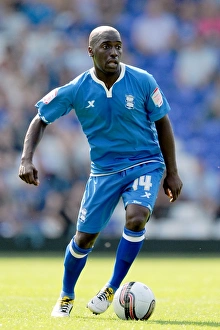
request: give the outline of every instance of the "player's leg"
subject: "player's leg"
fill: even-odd
[[[163,169],[157,169],[134,180],[125,190],[122,196],[126,209],[126,221],[123,233],[117,249],[115,265],[112,276],[107,285],[112,287],[114,291],[118,288],[123,280],[142,247],[145,237],[145,226],[150,217],[152,211],[158,194],[160,183],[163,173]]]
[[[69,315],[73,305],[73,301],[75,297],[74,290],[77,281],[86,263],[88,255],[91,252],[98,234],[108,221],[118,201],[120,195],[116,198],[117,193],[112,193],[113,198],[111,199],[109,195],[110,190],[106,189],[107,185],[105,184],[106,178],[101,177],[99,178],[92,177],[88,181],[82,201],[77,224],[77,232],[67,247],[64,262],[64,270],[62,291],[61,291],[60,296],[53,310],[51,315],[57,317],[64,317]],[[112,179],[110,183],[114,185]]]
[[[104,312],[110,305],[113,299],[114,293],[120,285],[123,279],[124,279],[132,264],[142,247],[145,236],[145,226],[153,209],[157,196],[163,172],[160,168],[159,170],[155,170],[148,174],[139,177],[127,185],[122,195],[126,210],[126,222],[122,236],[118,246],[115,263],[112,275],[110,279],[107,283],[94,298],[90,301],[88,305],[91,310],[97,314]],[[92,302],[95,306],[92,306]]]
[[[72,309],[75,296],[74,291],[75,286],[78,279],[86,263],[88,255],[91,252],[96,239],[98,237],[98,233],[94,234],[90,234],[84,233],[77,231],[76,234],[70,242],[67,247],[64,259],[64,268],[63,283],[61,292],[58,300],[52,311],[51,316],[56,317],[68,317]]]
[[[100,314],[106,311],[108,307],[109,307],[113,300],[114,294],[117,289],[126,275],[141,248],[143,243],[145,230],[145,226],[146,222],[149,217],[150,213],[148,209],[144,207],[135,204],[131,204],[127,206],[126,215],[126,222],[127,226],[132,229],[124,228],[123,235],[119,243],[116,255],[115,265],[111,279],[108,282],[98,293],[97,295],[92,298],[88,304],[88,308],[95,314]]]
[[[77,231],[75,235],[67,247],[64,260],[64,264],[65,270],[63,280],[63,285],[61,293],[61,297],[67,296],[72,299],[75,299],[74,292],[74,288],[80,274],[86,263],[88,255],[91,252],[96,239],[98,237],[98,233],[96,234],[92,234],[84,233]]]
[[[120,285],[123,280],[128,272],[133,262],[137,256],[141,249],[145,238],[145,227],[146,223],[150,216],[150,210],[147,208],[139,205],[133,204],[129,204],[126,209],[126,222],[123,233],[118,246],[116,254],[116,258],[112,276],[107,284],[107,286],[113,287],[114,293]]]

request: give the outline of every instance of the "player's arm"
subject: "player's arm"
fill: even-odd
[[[29,184],[33,184],[37,186],[39,185],[38,175],[38,171],[37,170],[34,166],[32,161],[33,161],[34,152],[42,137],[47,124],[42,121],[38,115],[36,115],[31,122],[27,131],[24,141],[23,152],[22,151],[21,163],[19,169],[19,177],[24,181]]]
[[[177,199],[181,191],[182,187],[182,182],[178,175],[178,171],[176,162],[175,145],[174,137],[172,127],[168,115],[167,115],[155,122],[155,125],[157,130],[159,143],[164,159],[166,167],[166,174],[163,185],[164,190],[166,194],[170,197],[170,201],[173,202]]]

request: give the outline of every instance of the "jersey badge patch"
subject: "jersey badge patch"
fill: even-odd
[[[158,87],[153,91],[153,94],[152,92],[151,97],[156,107],[161,107],[163,103],[163,98],[161,93]]]
[[[55,89],[54,89],[48,93],[48,94],[44,96],[42,100],[44,104],[49,104],[56,96],[58,92],[58,88],[57,88]]]
[[[125,95],[125,107],[128,109],[134,109],[134,101],[135,97],[132,95]]]

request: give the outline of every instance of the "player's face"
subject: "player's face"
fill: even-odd
[[[96,71],[101,72],[105,74],[115,74],[119,72],[120,70],[120,61],[122,54],[122,44],[120,36],[116,31],[106,31],[104,32],[103,32],[98,40],[92,48],[90,46],[89,50],[90,56],[94,57],[93,58],[94,64]]]

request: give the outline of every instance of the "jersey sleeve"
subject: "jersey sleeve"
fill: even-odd
[[[149,80],[147,97],[146,102],[146,109],[148,117],[151,122],[154,122],[160,119],[166,115],[170,110],[170,106],[167,100],[159,86],[156,81],[152,75],[149,75]]]
[[[53,122],[60,117],[65,115],[69,113],[73,108],[73,98],[72,85],[71,83],[55,89],[51,91],[35,104],[35,105],[38,110],[38,114],[41,119],[46,123],[49,124]]]

